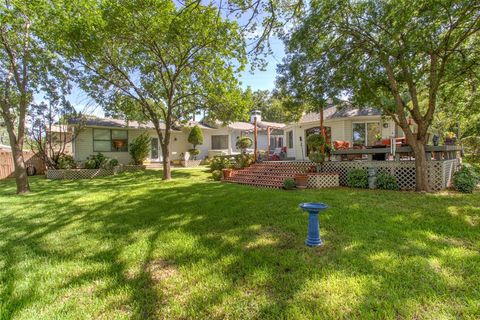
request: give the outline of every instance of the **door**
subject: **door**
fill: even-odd
[[[159,142],[158,138],[152,138],[151,141],[151,160],[156,161],[154,160],[158,161],[159,159]]]

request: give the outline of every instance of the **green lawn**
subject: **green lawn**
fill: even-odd
[[[161,172],[133,173],[95,180],[73,181],[49,181],[39,177],[31,180],[33,192],[25,197],[14,196],[14,181],[0,181],[0,319],[31,319],[196,318],[265,319],[272,318],[325,319],[329,318],[426,319],[480,318],[480,192],[470,195],[448,194],[422,194],[382,191],[355,190],[343,188],[318,191],[281,191],[218,183],[210,180],[207,173],[197,170],[175,170],[173,182],[160,181]],[[321,218],[323,247],[312,249],[304,246],[307,217],[297,206],[303,201],[323,201],[332,207]]]

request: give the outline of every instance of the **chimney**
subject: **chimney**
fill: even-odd
[[[251,112],[251,123],[253,124],[255,120],[256,117],[257,122],[261,122],[262,120],[261,115],[261,111],[259,110],[254,110],[252,111]]]

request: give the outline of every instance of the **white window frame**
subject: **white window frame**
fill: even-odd
[[[352,121],[351,130],[352,145],[355,143],[354,138],[354,128],[353,130],[354,124],[364,124],[365,128],[365,146],[367,146],[369,145],[368,136],[368,131],[367,124],[370,123],[377,123],[379,124],[380,134],[382,134],[382,125],[381,121],[370,120],[368,121]]]

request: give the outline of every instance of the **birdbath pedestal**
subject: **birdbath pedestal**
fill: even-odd
[[[320,238],[320,232],[319,225],[318,214],[328,208],[327,204],[321,203],[317,203],[311,202],[309,203],[301,203],[300,208],[309,213],[308,228],[308,235],[305,244],[310,247],[319,246],[323,244],[322,240]]]

